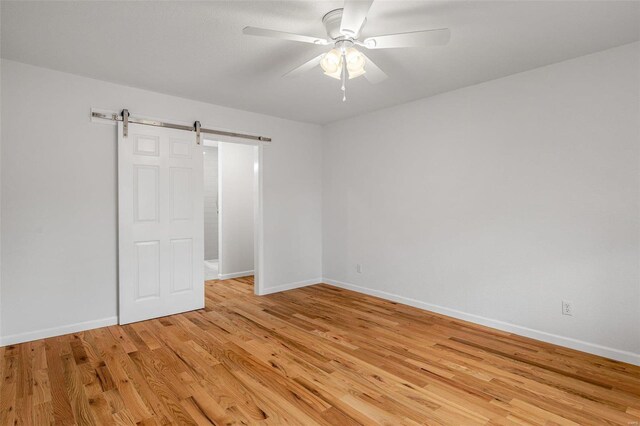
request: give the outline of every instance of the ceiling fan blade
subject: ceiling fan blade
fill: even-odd
[[[295,34],[274,30],[252,27],[248,26],[243,29],[243,34],[248,35],[266,37],[274,38],[293,41],[302,42],[320,45],[325,45],[330,44],[328,40],[321,38]]]
[[[341,33],[346,36],[356,38],[358,35],[366,19],[367,14],[374,0],[345,0],[340,29]]]
[[[319,65],[322,58],[325,54],[319,55],[296,68],[283,75],[283,77],[296,77],[310,70]]]
[[[380,83],[382,81],[388,78],[388,77],[370,58],[363,54],[366,60],[365,67],[365,71],[364,77],[370,82],[374,84]]]
[[[424,47],[440,45],[444,45],[448,43],[450,39],[450,31],[447,27],[443,29],[437,29],[403,33],[369,37],[364,40],[363,45],[370,49],[400,48],[413,47]]]

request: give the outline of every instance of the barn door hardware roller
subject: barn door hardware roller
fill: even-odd
[[[196,133],[196,143],[199,145],[201,145],[201,124],[199,121],[195,121],[194,125],[194,129]]]
[[[128,110],[127,109],[123,109],[121,115],[122,115],[123,127],[123,135],[124,137],[128,137],[128,131],[129,117],[130,115]]]

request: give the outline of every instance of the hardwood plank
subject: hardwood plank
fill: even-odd
[[[628,425],[640,424],[640,367],[599,357],[323,284],[260,297],[254,296],[251,276],[231,280],[206,282],[205,309],[123,326],[115,326],[0,348],[0,424],[111,424],[134,425],[179,424],[352,425],[360,424],[507,425]]]

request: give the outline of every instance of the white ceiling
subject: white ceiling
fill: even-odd
[[[338,81],[324,76],[318,68],[296,79],[280,78],[285,72],[328,49],[324,47],[286,41],[244,36],[241,29],[248,25],[318,36],[325,36],[321,20],[323,14],[342,5],[339,1],[311,1],[121,2],[60,2],[2,1],[1,53],[4,58],[146,89],[227,106],[303,121],[325,123],[485,81],[635,41],[640,38],[640,2],[596,1],[417,1],[411,2],[378,0],[372,5],[363,36],[447,27],[453,31],[450,44],[443,47],[369,51],[369,55],[391,78],[375,86],[360,78],[349,82],[347,102],[342,104]]]

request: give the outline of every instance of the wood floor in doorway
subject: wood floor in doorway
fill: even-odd
[[[253,296],[251,277],[206,283],[206,309],[124,326],[114,326],[1,348],[0,424],[271,424],[275,425],[428,424],[606,424],[637,425],[640,418],[640,368],[460,321],[421,310],[326,285],[319,285],[261,297]]]

